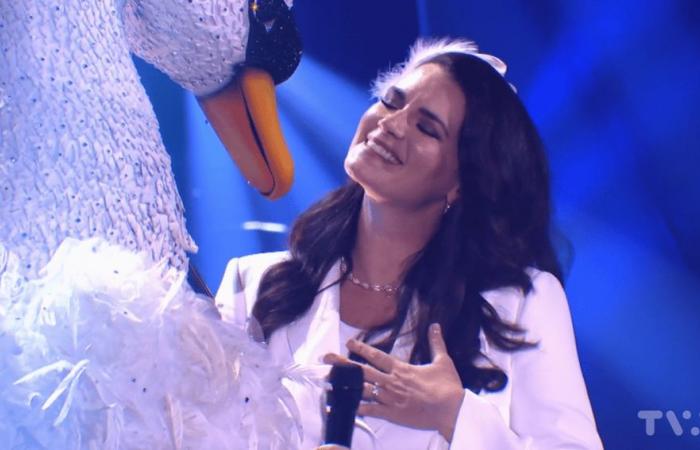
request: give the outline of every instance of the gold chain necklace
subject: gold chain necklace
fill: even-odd
[[[398,291],[398,284],[371,284],[357,278],[352,271],[349,271],[347,263],[344,257],[341,257],[340,266],[341,272],[347,275],[347,279],[353,284],[366,290],[374,292],[383,293],[387,296],[392,296]]]

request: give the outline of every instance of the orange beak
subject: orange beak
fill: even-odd
[[[277,199],[288,192],[293,182],[294,168],[292,159],[281,130],[276,104],[273,79],[266,71],[252,67],[245,67],[234,81],[221,90],[209,96],[198,98],[199,103],[205,114],[227,151],[249,183],[263,195],[271,199]]]

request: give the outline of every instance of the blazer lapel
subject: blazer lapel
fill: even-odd
[[[287,339],[290,353],[295,363],[306,365],[322,364],[322,357],[328,353],[340,353],[339,330],[339,307],[340,293],[339,286],[336,282],[340,276],[339,261],[337,261],[328,272],[321,285],[323,289],[316,297],[310,311],[287,327]]]

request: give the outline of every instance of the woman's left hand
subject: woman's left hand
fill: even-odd
[[[429,333],[429,340],[432,356],[432,363],[424,365],[414,365],[401,361],[394,357],[364,343],[354,340],[349,341],[347,345],[348,349],[366,359],[369,364],[360,364],[363,370],[365,383],[363,393],[364,402],[359,406],[358,415],[383,418],[397,424],[422,429],[438,430],[447,441],[451,442],[457,417],[464,395],[464,391],[458,374],[448,353],[438,324],[432,324]],[[353,363],[347,359],[337,354],[327,354],[323,361],[329,364],[340,363]]]

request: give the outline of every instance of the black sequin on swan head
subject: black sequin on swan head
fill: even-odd
[[[245,66],[259,68],[268,72],[276,84],[283,82],[291,76],[296,69],[300,61],[302,53],[301,39],[291,10],[286,5],[283,0],[254,0],[250,2],[249,15],[250,26],[246,54]]]

